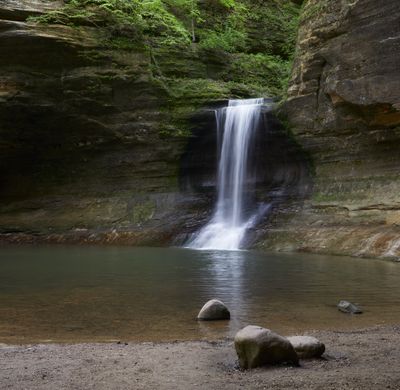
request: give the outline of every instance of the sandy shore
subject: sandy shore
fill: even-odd
[[[323,359],[301,361],[301,367],[271,367],[246,371],[242,371],[237,368],[236,356],[232,341],[208,342],[190,341],[186,342],[160,343],[66,344],[44,344],[19,346],[0,344],[0,389],[145,389],[310,389],[400,389],[400,326],[387,326],[347,332],[319,331],[307,332],[317,337],[326,344],[327,349]]]

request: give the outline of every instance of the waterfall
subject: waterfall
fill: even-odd
[[[251,172],[249,161],[252,144],[260,117],[261,108],[265,100],[261,99],[229,100],[229,106],[216,111],[218,148],[218,169],[217,192],[218,196],[214,213],[209,223],[202,228],[188,243],[188,247],[196,249],[209,249],[238,250],[247,230],[255,224],[259,211],[250,216],[245,213],[244,208],[247,196],[252,191],[254,179]]]

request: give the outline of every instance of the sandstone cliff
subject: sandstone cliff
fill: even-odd
[[[160,39],[169,38],[166,23],[170,22],[181,40],[186,21],[166,13],[148,25],[154,45],[147,44],[131,22],[115,27],[111,16],[118,22],[121,15],[120,11],[104,13],[106,8],[95,7],[95,2],[65,2],[61,0],[3,0],[0,6],[0,232],[5,240],[31,240],[111,242],[125,242],[131,244],[156,244],[171,243],[181,230],[193,231],[212,208],[212,190],[207,194],[201,189],[194,191],[183,183],[188,173],[182,173],[182,163],[191,134],[190,116],[203,106],[214,106],[231,97],[257,96],[280,84],[281,59],[291,49],[279,17],[291,19],[275,1],[250,3],[259,10],[248,16],[250,22],[244,23],[232,9],[225,8],[212,1],[201,2],[203,17],[203,41],[209,41],[208,46],[229,45],[226,49],[199,49],[198,43],[172,44],[160,44]],[[226,40],[226,31],[220,29],[227,18],[248,37],[246,48],[239,39],[233,44]],[[210,141],[203,150],[197,149],[197,162],[189,167],[195,182],[198,178],[195,172],[211,162]],[[195,127],[208,132],[214,131],[214,112],[205,110],[198,119]],[[241,68],[250,60],[259,65],[265,58],[273,60],[271,66],[264,62],[266,73],[254,67]],[[42,22],[30,18],[50,15],[55,10],[55,15]],[[276,15],[267,23],[268,6]],[[89,8],[73,8],[73,4],[87,4]],[[297,8],[284,6],[296,16]],[[204,132],[195,139],[205,139]],[[63,12],[65,3],[71,8]],[[107,7],[119,3],[110,1]],[[210,156],[204,163],[204,156]]]
[[[26,22],[27,16],[47,11],[47,6],[58,7],[60,2],[9,2],[2,6],[0,26],[1,76],[0,85],[1,151],[1,210],[0,223],[3,233],[37,234],[59,240],[58,233],[69,233],[86,241],[91,230],[96,229],[100,235],[91,239],[112,240],[116,234],[114,229],[123,229],[130,225],[137,226],[133,241],[141,234],[141,223],[155,214],[156,206],[167,209],[177,195],[176,163],[183,143],[177,136],[164,141],[159,135],[160,122],[169,120],[169,116],[161,110],[167,96],[164,90],[152,80],[148,54],[139,47],[134,53],[109,49],[99,50],[103,30],[89,27],[81,29],[58,25],[44,26]]]
[[[213,126],[213,108],[228,98],[271,94],[282,86],[280,60],[266,65],[268,61],[288,55],[288,45],[277,18],[282,9],[273,2],[248,2],[256,10],[246,25],[246,47],[237,52],[198,49],[197,42],[180,49],[158,46],[150,47],[142,41],[116,37],[96,19],[90,22],[83,19],[79,26],[62,23],[43,24],[30,21],[29,17],[45,15],[63,6],[64,2],[56,0],[5,0],[0,5],[0,186],[0,232],[5,240],[31,240],[114,242],[136,244],[170,243],[182,233],[190,233],[205,221],[212,208],[215,155],[209,129]],[[297,250],[378,257],[400,257],[399,151],[397,146],[400,136],[400,5],[398,1],[356,0],[322,1],[308,0],[303,6],[294,65],[286,102],[281,110],[291,136],[277,125],[258,149],[269,148],[262,159],[264,171],[258,193],[275,205],[269,217],[252,236],[263,249]],[[214,16],[206,19],[203,34],[209,31]],[[212,0],[200,2],[203,6],[215,10]],[[215,35],[199,35],[214,44]],[[270,19],[266,18],[274,9],[277,13]],[[312,184],[307,169],[312,166]]]
[[[304,6],[299,33],[295,63],[284,110],[296,139],[310,155],[314,168],[314,186],[311,198],[295,216],[285,220],[279,219],[271,228],[265,246],[281,250],[297,250],[379,257],[396,257],[400,256],[400,76],[400,4],[398,0],[349,0],[330,1],[308,0]]]

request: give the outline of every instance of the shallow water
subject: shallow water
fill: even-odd
[[[196,339],[214,339],[232,336],[238,329],[248,324],[256,324],[287,334],[313,329],[345,329],[400,322],[400,264],[374,260],[299,254],[288,255],[259,253],[250,251],[198,251],[174,248],[145,248],[61,247],[31,248],[9,248],[0,250],[0,342],[18,343],[56,341],[64,342],[121,340],[150,341]],[[210,298],[220,298],[231,310],[232,320],[212,323],[195,321],[196,315],[203,304]],[[354,316],[343,314],[335,308],[341,298],[361,304],[365,314]]]

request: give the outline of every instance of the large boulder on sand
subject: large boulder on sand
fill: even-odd
[[[223,302],[216,299],[212,299],[205,304],[200,311],[197,317],[198,320],[212,321],[213,320],[225,320],[230,319],[230,313],[228,309]]]
[[[338,305],[337,308],[338,306],[339,311],[346,313],[353,314],[361,314],[362,312],[361,308],[350,302],[343,300],[341,300]]]
[[[325,345],[314,337],[308,336],[293,336],[287,338],[292,345],[296,352],[299,358],[304,358],[302,359],[320,357],[325,351]]]
[[[240,366],[245,369],[268,365],[283,363],[290,363],[298,366],[298,357],[291,343],[285,338],[275,333],[268,329],[257,326],[248,325],[237,333],[234,340],[235,344],[235,348],[239,359]]]

